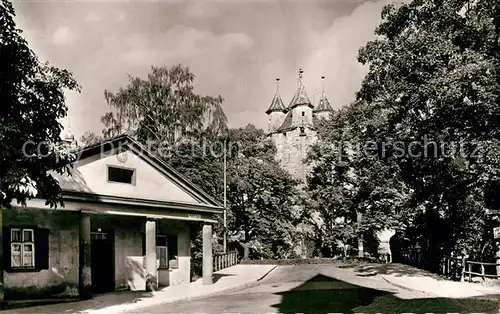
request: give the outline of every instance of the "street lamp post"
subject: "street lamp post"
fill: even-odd
[[[224,151],[223,153],[224,159],[223,163],[224,165],[223,177],[224,177],[223,181],[224,187],[223,192],[224,190],[224,215],[223,220],[224,230],[223,251],[225,253],[227,253],[227,220],[226,199],[226,185],[227,187],[226,178],[226,172],[227,168],[226,159],[226,139],[225,137],[223,146]]]

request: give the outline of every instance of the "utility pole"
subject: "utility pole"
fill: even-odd
[[[224,190],[223,188],[224,194],[224,216],[223,220],[224,228],[223,253],[227,253],[227,214],[226,203],[227,205],[226,198],[226,185],[227,187],[226,178],[226,172],[227,168],[226,159],[226,138],[224,138],[224,143],[223,147],[224,153],[223,151],[224,161],[223,159],[224,169],[223,174],[224,178],[223,180],[224,186]]]

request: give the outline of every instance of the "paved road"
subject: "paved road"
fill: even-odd
[[[333,313],[376,313],[402,312],[423,313],[470,312],[497,313],[499,306],[497,302],[468,299],[459,300],[453,299],[434,298],[414,292],[404,291],[385,282],[378,277],[359,278],[354,275],[346,276],[347,272],[330,265],[302,265],[281,267],[277,268],[269,277],[253,287],[222,295],[191,301],[146,308],[134,313]]]

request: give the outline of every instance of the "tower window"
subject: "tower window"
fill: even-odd
[[[135,184],[135,169],[122,168],[120,167],[108,166],[107,171],[108,178],[108,182],[122,183],[131,184]]]
[[[302,112],[302,116],[305,116],[305,112],[303,110]]]

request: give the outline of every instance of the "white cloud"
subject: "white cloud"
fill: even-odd
[[[186,15],[186,16],[194,18],[205,19],[213,18],[217,16],[218,14],[218,8],[217,8],[215,3],[209,2],[193,2],[195,3],[190,3],[185,6],[185,10],[184,11]]]
[[[121,22],[125,21],[126,17],[126,14],[124,12],[120,11],[114,11],[114,14],[113,14],[115,22]]]
[[[59,26],[53,34],[52,39],[53,44],[57,46],[61,46],[70,45],[74,42],[74,37],[75,37],[73,32],[69,27],[63,26]]]
[[[127,43],[128,48],[121,58],[124,62],[135,65],[149,65],[158,62],[170,62],[193,61],[192,59],[196,57],[201,58],[206,62],[206,60],[220,60],[222,61],[236,49],[248,49],[252,47],[254,43],[253,39],[245,34],[239,33],[233,33],[218,35],[211,32],[183,26],[177,26],[170,29],[166,32],[155,36],[138,35],[130,37]]]
[[[382,1],[367,2],[357,7],[350,15],[335,19],[332,25],[322,33],[312,33],[309,37],[310,41],[311,53],[302,63],[305,71],[303,80],[312,102],[313,95],[321,91],[321,76],[326,76],[325,85],[329,99],[334,107],[339,107],[353,101],[355,92],[359,89],[360,84],[366,73],[366,69],[357,60],[358,49],[366,44],[366,42],[375,38],[374,31],[381,21],[380,12],[383,6],[392,2],[392,0],[380,0]],[[316,95],[316,101],[320,100]]]
[[[232,47],[240,47],[244,49],[248,49],[252,47],[254,44],[254,40],[247,35],[242,33],[229,33],[224,35],[223,35],[221,39],[228,45]]]
[[[90,22],[98,22],[102,21],[102,18],[95,12],[91,12],[86,16],[85,21]]]

